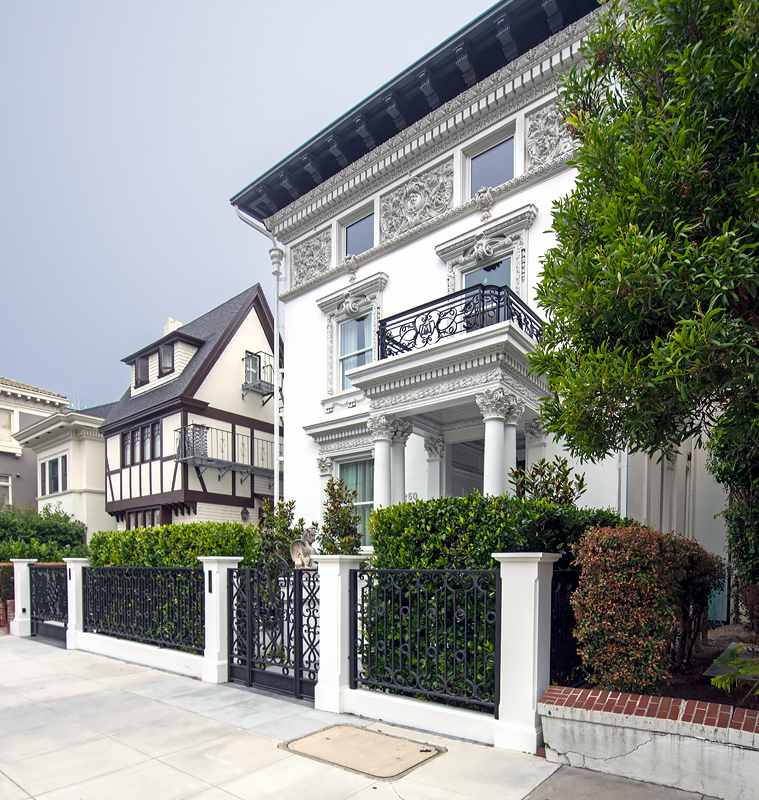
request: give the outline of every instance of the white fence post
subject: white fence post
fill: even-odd
[[[202,562],[204,571],[205,613],[205,644],[202,669],[202,680],[216,684],[228,682],[228,570],[237,568],[243,557],[207,556],[197,558]]]
[[[349,660],[351,648],[356,646],[350,639],[350,615],[353,611],[349,604],[349,577],[351,569],[357,569],[366,557],[362,555],[325,555],[319,554],[311,557],[317,565],[319,576],[319,666],[318,679],[315,689],[315,709],[341,713],[341,692],[350,688]]]
[[[14,566],[14,589],[15,615],[14,619],[10,624],[10,634],[18,636],[27,637],[31,636],[31,594],[30,565],[36,563],[37,559],[11,559]]]
[[[501,748],[533,753],[542,745],[542,727],[537,708],[538,702],[550,684],[551,582],[554,562],[560,559],[560,554],[536,553],[504,553],[491,556],[500,563],[501,595],[501,647],[499,716],[495,724],[494,746]]]
[[[83,568],[91,566],[88,558],[68,558],[64,560],[67,572],[67,616],[66,645],[67,649],[79,649],[79,635],[84,632],[83,596],[84,592],[83,583]]]

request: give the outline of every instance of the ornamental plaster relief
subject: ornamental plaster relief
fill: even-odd
[[[366,436],[351,436],[346,438],[323,445],[319,448],[319,452],[322,456],[339,454],[345,452],[364,450],[373,448],[373,438]]]
[[[380,199],[380,242],[392,240],[418,226],[436,219],[451,208],[453,197],[453,159],[451,158],[436,167],[410,179]]]
[[[525,406],[521,399],[512,393],[508,393],[501,388],[487,389],[481,394],[476,396],[475,401],[485,420],[493,418],[502,418],[508,423],[515,423],[524,412]]]
[[[382,439],[392,440],[395,432],[397,420],[392,415],[381,414],[370,417],[367,423],[367,427],[372,434],[372,439],[375,441]]]
[[[424,439],[424,447],[429,459],[440,459],[444,457],[445,449],[445,442],[443,437],[430,437]]]
[[[323,221],[396,180],[404,173],[417,169],[481,130],[527,106],[556,89],[556,75],[578,60],[582,38],[595,27],[600,11],[591,14],[564,29],[471,88],[447,102],[323,183],[266,220],[267,227],[281,240],[288,243]],[[328,197],[343,199],[329,202]],[[415,151],[419,152],[419,156],[408,156]]]
[[[403,444],[405,445],[413,431],[413,424],[403,419],[396,421],[393,427],[392,444]]]
[[[330,268],[332,249],[332,237],[331,228],[328,228],[293,247],[291,251],[291,286],[296,287],[324,275]]]
[[[528,168],[540,167],[558,159],[564,159],[571,156],[574,150],[574,143],[564,124],[563,117],[556,103],[552,103],[526,116],[526,134],[525,138],[526,158]]]
[[[409,390],[388,393],[370,398],[370,407],[374,410],[389,408],[426,399],[440,396],[457,390],[480,386],[485,383],[500,379],[500,370],[496,368],[482,372],[464,375],[456,378],[424,384]]]
[[[320,476],[331,476],[333,473],[333,462],[332,458],[326,457],[317,457],[317,466]]]
[[[524,427],[526,445],[544,444],[548,438],[542,428],[541,421],[537,419],[526,423]]]

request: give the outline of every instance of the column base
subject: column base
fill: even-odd
[[[204,656],[201,673],[201,681],[216,684],[220,684],[228,682],[228,660],[215,660]]]
[[[338,714],[342,713],[341,700],[342,691],[349,689],[348,685],[341,687],[336,685],[328,686],[318,682],[314,688],[314,709]]]
[[[9,629],[11,635],[22,637],[31,637],[31,620],[14,618],[10,623]]]
[[[496,720],[494,728],[494,747],[533,754],[537,754],[537,749],[543,745],[543,737],[542,726],[526,725],[519,725]]]

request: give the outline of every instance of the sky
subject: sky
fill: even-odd
[[[492,5],[490,0],[463,4],[456,0],[385,0],[380,4],[238,0],[0,0],[0,365],[1,376],[64,394],[80,408],[117,400],[129,384],[129,371],[120,359],[161,337],[167,316],[187,323],[259,281],[272,301],[273,287],[267,240],[238,220],[228,199],[339,116]]]

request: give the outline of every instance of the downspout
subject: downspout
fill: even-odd
[[[272,274],[274,278],[274,307],[273,311],[274,323],[274,389],[275,397],[274,440],[273,444],[274,454],[274,506],[280,501],[280,472],[282,460],[280,456],[280,427],[282,423],[281,394],[280,390],[281,380],[281,368],[279,338],[279,288],[284,252],[273,235],[250,217],[235,206],[236,213],[240,219],[255,230],[268,238],[272,244],[269,253],[273,269]]]

